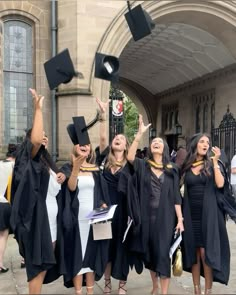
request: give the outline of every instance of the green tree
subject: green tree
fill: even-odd
[[[132,142],[136,133],[138,129],[138,109],[129,97],[125,96],[124,101],[124,132],[130,143]]]

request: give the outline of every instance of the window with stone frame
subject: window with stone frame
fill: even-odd
[[[211,133],[211,129],[214,128],[214,123],[215,117],[214,119],[215,107],[215,91],[214,89],[210,89],[201,93],[195,94],[193,96],[193,104],[195,115],[195,131],[196,133],[200,132],[204,132]],[[210,109],[210,113],[209,115],[209,111]]]
[[[4,138],[5,144],[12,143],[21,143],[25,135],[25,130],[32,126],[33,107],[32,106],[32,98],[29,92],[29,88],[33,86],[33,29],[32,25],[24,20],[10,18],[4,21],[3,32],[3,87],[4,99],[3,103],[4,115],[3,119],[4,133]]]

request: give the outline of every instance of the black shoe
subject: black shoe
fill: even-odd
[[[23,262],[21,262],[21,268],[25,268],[25,263]]]
[[[9,268],[1,267],[0,268],[0,273],[4,273],[8,272]]]

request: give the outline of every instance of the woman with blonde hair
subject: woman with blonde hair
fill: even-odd
[[[127,226],[128,215],[127,210],[126,188],[127,182],[130,172],[130,167],[126,159],[128,151],[129,145],[127,138],[122,134],[117,134],[113,139],[110,146],[108,148],[108,143],[106,129],[106,115],[109,102],[110,101],[104,102],[97,98],[97,103],[99,107],[101,116],[100,121],[100,143],[98,152],[97,161],[103,170],[103,175],[108,185],[109,196],[112,205],[116,204],[118,205],[115,212],[112,223],[112,229],[113,237],[110,244],[109,251],[109,262],[107,265],[104,276],[105,281],[104,294],[110,294],[112,289],[111,282],[111,276],[119,281],[118,294],[126,294],[126,283],[129,271],[129,264],[130,266],[127,244],[122,242],[124,233]]]
[[[82,294],[82,287],[86,285],[87,294],[93,294],[94,288],[94,281],[100,279],[104,272],[107,261],[108,247],[109,240],[94,240],[93,237],[92,227],[88,222],[87,216],[92,210],[109,205],[109,202],[106,183],[99,169],[94,163],[94,153],[90,143],[79,145],[80,138],[75,138],[69,133],[74,144],[71,164],[65,164],[62,169],[68,177],[68,189],[66,193],[65,210],[64,209],[65,260],[67,272],[64,277],[64,283],[66,287],[74,287],[76,294]]]

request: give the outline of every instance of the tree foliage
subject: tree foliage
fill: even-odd
[[[130,143],[132,142],[137,131],[138,127],[138,110],[137,108],[130,98],[126,96],[124,99],[124,132]]]

